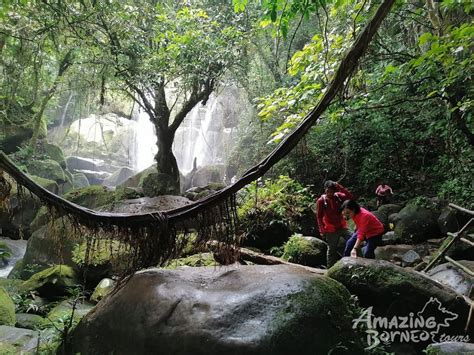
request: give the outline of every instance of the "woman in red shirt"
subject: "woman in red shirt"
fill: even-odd
[[[363,208],[356,202],[352,200],[347,200],[340,206],[343,212],[352,218],[356,226],[356,232],[347,240],[345,249],[344,256],[348,256],[357,257],[357,251],[360,247],[361,243],[365,240],[366,244],[362,251],[364,257],[367,258],[374,259],[375,257],[374,251],[381,241],[381,238],[384,232],[384,227],[374,214]]]

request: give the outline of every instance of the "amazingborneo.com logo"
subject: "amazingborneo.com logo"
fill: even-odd
[[[375,316],[372,311],[373,307],[366,308],[359,317],[353,320],[353,329],[356,329],[363,324],[367,337],[368,350],[374,348],[380,344],[388,345],[392,343],[402,343],[443,342],[448,341],[469,342],[469,336],[465,335],[452,336],[445,333],[445,329],[449,328],[451,323],[459,317],[459,315],[450,311],[446,310],[438,299],[432,297],[424,306],[421,311],[416,313],[411,312],[406,316],[380,317]]]

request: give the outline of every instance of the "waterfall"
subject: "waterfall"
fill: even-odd
[[[134,162],[134,170],[141,171],[153,165],[155,161],[154,158],[157,152],[157,147],[156,143],[157,139],[154,126],[146,112],[142,109],[138,109],[138,113],[135,117],[136,124],[135,135],[135,142],[134,153],[135,157]]]

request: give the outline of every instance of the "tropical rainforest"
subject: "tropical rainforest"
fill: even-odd
[[[165,354],[214,353],[270,354],[447,353],[435,344],[454,339],[461,350],[472,350],[473,270],[474,148],[473,75],[474,1],[444,0],[3,0],[0,9],[0,252],[0,353],[83,353]],[[442,309],[459,317],[444,321],[445,333],[432,330],[428,339],[394,336],[388,327],[361,322],[363,316],[389,317],[426,311],[438,317]],[[358,205],[380,223],[381,233],[362,235]],[[351,233],[362,242],[348,249]],[[370,237],[379,238],[372,256]],[[433,299],[444,303],[436,310]]]

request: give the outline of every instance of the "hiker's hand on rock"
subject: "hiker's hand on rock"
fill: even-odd
[[[352,249],[351,253],[351,257],[352,257],[356,258],[357,256],[357,250],[356,249]]]

